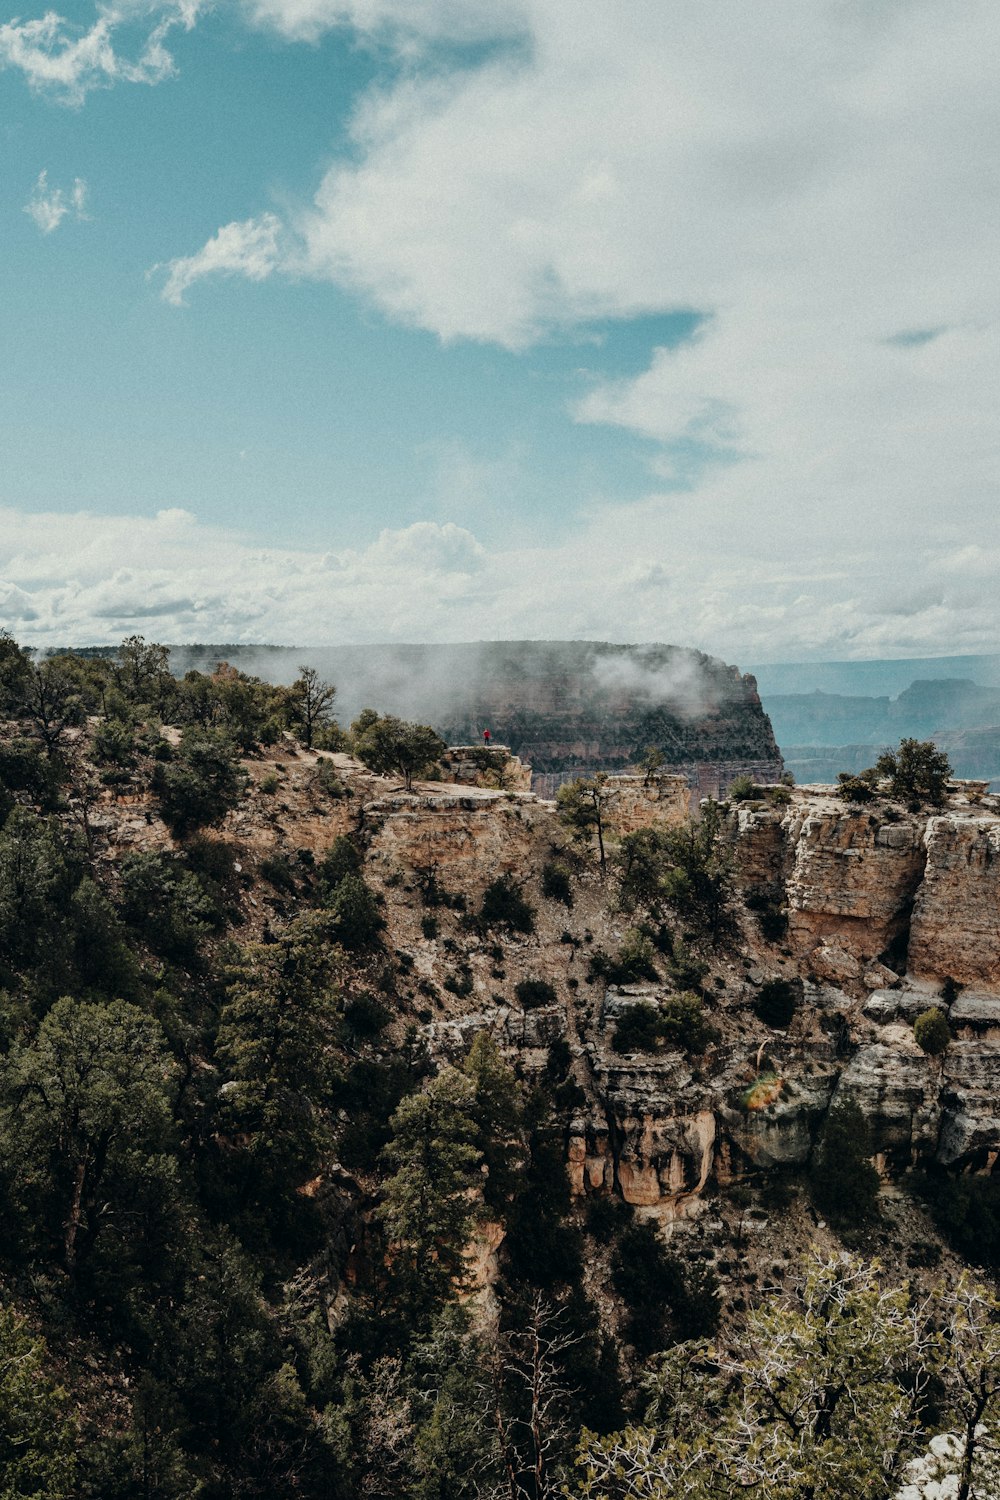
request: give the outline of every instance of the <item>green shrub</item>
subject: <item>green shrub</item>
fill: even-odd
[[[754,1002],[755,1013],[765,1024],[773,1028],[784,1029],[790,1024],[795,1014],[799,999],[799,986],[788,980],[778,978],[765,981],[761,986]]]
[[[715,1031],[705,1019],[701,997],[691,991],[669,996],[661,1003],[659,1014],[659,1028],[661,1037],[667,1046],[694,1053],[701,1053],[715,1037]]]
[[[265,795],[271,796],[277,793],[280,784],[278,775],[274,772],[269,772],[260,780],[259,787],[260,792]]]
[[[774,943],[779,942],[787,931],[788,919],[778,896],[767,887],[752,887],[747,890],[744,899],[746,907],[755,915],[760,932],[765,940]]]
[[[624,934],[617,958],[608,977],[615,983],[625,983],[643,980],[655,981],[658,977],[655,961],[655,948],[648,935],[637,928],[629,928]]]
[[[333,763],[323,758],[317,764],[315,774],[315,781],[320,791],[332,800],[339,800],[349,795],[349,789],[338,774]],[[320,732],[324,735],[330,731],[325,730]],[[338,728],[337,733],[342,735]]]
[[[196,957],[200,943],[221,924],[221,914],[202,882],[177,858],[166,854],[140,853],[128,856],[123,862],[121,872],[122,913],[126,920],[141,933],[154,951],[176,962],[191,963]]]
[[[504,926],[513,931],[529,934],[535,930],[535,910],[524,897],[522,886],[511,876],[505,875],[492,882],[484,891],[480,913],[481,922],[487,926]]]
[[[960,1255],[978,1264],[993,1268],[1000,1268],[1000,1181],[994,1176],[967,1175],[921,1174],[914,1183],[918,1192],[929,1204],[933,1218],[942,1234]]]
[[[620,1198],[610,1195],[594,1196],[586,1201],[585,1222],[587,1232],[600,1244],[610,1244],[615,1238],[629,1223],[632,1216],[629,1206]]]
[[[384,924],[376,899],[364,881],[358,875],[347,875],[340,882],[329,903],[329,907],[335,918],[338,941],[346,948],[356,950],[372,946],[376,942],[380,931]]]
[[[421,919],[421,931],[425,939],[432,940],[438,938],[439,928],[438,918],[432,914],[425,914]]]
[[[466,965],[455,974],[447,976],[444,982],[444,989],[460,998],[464,998],[473,992],[474,982],[471,970]]]
[[[246,777],[240,766],[231,742],[219,734],[186,730],[178,757],[168,762],[157,763],[153,777],[153,787],[159,798],[164,819],[176,834],[181,835],[201,827],[217,824],[239,802],[246,784]]]
[[[914,1023],[914,1037],[918,1045],[924,1053],[933,1056],[942,1055],[947,1049],[952,1039],[947,1017],[939,1007],[933,1007],[918,1016]]]
[[[573,906],[573,898],[571,882],[571,871],[567,865],[558,861],[548,861],[543,865],[541,883],[542,894],[547,898],[560,901],[569,908]]]
[[[877,779],[870,772],[864,772],[859,775],[855,775],[848,773],[838,773],[838,792],[848,802],[858,804],[872,801],[876,794]]]
[[[267,881],[276,889],[289,894],[294,893],[297,888],[296,878],[288,857],[281,852],[261,859],[259,870],[261,877]]]
[[[373,1039],[383,1031],[391,1019],[391,1010],[374,995],[367,993],[363,993],[349,1000],[344,1009],[344,1021],[355,1036],[362,1039]]]
[[[619,1017],[612,1040],[613,1050],[622,1054],[644,1051],[652,1052],[658,1048],[661,1037],[659,1012],[656,1006],[645,1000],[632,1005]]]
[[[737,802],[741,802],[755,799],[761,795],[762,790],[749,775],[743,774],[736,777],[730,784],[727,790],[727,795],[730,800]]]
[[[317,874],[321,888],[328,894],[332,894],[347,875],[359,875],[361,868],[361,856],[351,839],[342,835],[337,837],[326,851],[317,866]]]
[[[134,764],[136,747],[134,733],[130,725],[118,719],[106,719],[95,728],[91,743],[91,754],[94,761],[99,764],[127,768]]]
[[[537,1008],[555,1003],[557,999],[557,993],[553,985],[549,981],[528,979],[518,982],[515,986],[515,995],[519,1004],[526,1010]]]

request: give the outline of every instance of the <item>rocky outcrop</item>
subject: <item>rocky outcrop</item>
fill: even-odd
[[[930,818],[925,829],[926,869],[914,906],[909,948],[909,970],[917,975],[940,980],[948,975],[964,985],[1000,987],[1000,819],[996,815],[984,816],[950,814]]]
[[[794,851],[787,887],[790,940],[802,954],[825,944],[862,959],[873,959],[892,946],[904,931],[923,872],[926,857],[921,826],[915,821],[883,823],[876,815],[821,807],[789,822],[788,836]]]

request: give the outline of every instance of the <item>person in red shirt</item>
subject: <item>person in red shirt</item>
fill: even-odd
[[[488,746],[491,740],[491,732],[488,728],[483,730],[483,737],[484,743]]]

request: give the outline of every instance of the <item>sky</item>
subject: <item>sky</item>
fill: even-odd
[[[53,0],[56,10],[21,0],[0,24],[0,624],[30,645],[112,642],[133,631],[158,640],[327,644],[356,641],[563,638],[675,641],[743,663],[996,652],[1000,625],[997,414],[1000,391],[1000,9],[986,0],[412,0]]]

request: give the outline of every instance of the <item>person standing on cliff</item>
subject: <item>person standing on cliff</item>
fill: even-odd
[[[491,739],[491,732],[488,728],[483,730],[483,738],[485,746],[489,746]]]

